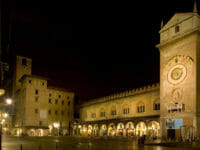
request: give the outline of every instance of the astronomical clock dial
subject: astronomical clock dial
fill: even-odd
[[[179,64],[174,66],[169,70],[168,75],[168,81],[173,84],[177,84],[184,80],[187,74],[187,71],[185,66],[181,64]]]
[[[163,73],[167,75],[167,79],[170,84],[174,84],[175,85],[180,83],[183,82],[188,75],[189,73],[189,77],[190,76],[192,72],[192,68],[193,62],[194,61],[190,56],[186,56],[180,55],[174,57],[169,60],[165,67],[165,71]]]

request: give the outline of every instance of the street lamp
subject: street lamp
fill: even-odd
[[[59,130],[60,124],[58,123],[53,123],[54,128],[57,128],[58,130],[58,137],[59,135]]]
[[[11,105],[12,103],[12,99],[8,98],[6,100],[6,104]]]

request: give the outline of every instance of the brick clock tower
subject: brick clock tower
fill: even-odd
[[[193,12],[189,13],[176,13],[160,31],[160,43],[155,47],[159,48],[160,54],[160,99],[161,111],[160,115],[161,137],[174,139],[177,138],[187,139],[188,138],[192,139],[196,137],[200,137],[200,17],[197,12],[196,6]]]

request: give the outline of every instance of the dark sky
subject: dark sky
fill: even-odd
[[[28,1],[18,1],[4,0],[3,5],[3,47],[5,55],[10,57],[16,54],[31,57],[33,60],[33,74],[47,77],[51,79],[48,84],[74,90],[73,91],[83,99],[89,99],[121,91],[159,82],[159,52],[154,46],[159,43],[159,37],[160,23],[163,18],[165,24],[171,16],[176,12],[185,12],[192,11],[193,7],[193,1],[189,0],[185,1],[181,0],[137,1],[130,1],[133,3],[119,1],[109,2],[86,2],[64,3],[64,1],[41,1],[30,0]]]

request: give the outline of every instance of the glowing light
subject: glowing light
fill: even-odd
[[[4,95],[5,94],[5,90],[4,89],[0,89],[0,96]]]
[[[5,113],[3,114],[4,118],[7,118],[9,116],[7,115],[9,114]]]
[[[53,128],[52,125],[50,125],[48,126],[50,130]]]
[[[6,98],[6,102],[8,105],[12,104],[12,99],[8,98],[7,100]]]
[[[78,125],[78,128],[81,128],[81,125]]]
[[[55,128],[59,128],[60,124],[58,123],[53,123],[53,125]]]

